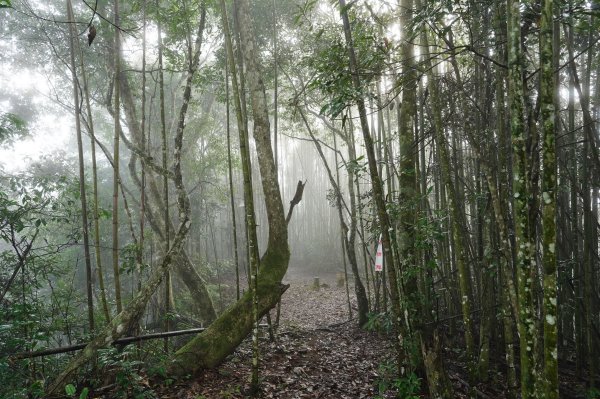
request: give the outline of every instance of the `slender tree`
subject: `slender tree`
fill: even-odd
[[[556,181],[557,171],[555,141],[555,84],[553,59],[555,54],[553,49],[554,41],[553,32],[554,24],[553,17],[554,13],[553,0],[543,0],[540,24],[540,67],[541,71],[540,82],[541,124],[543,128],[543,143],[542,150],[543,170],[542,193],[542,212],[543,235],[542,246],[544,277],[544,360],[546,384],[543,397],[548,398],[559,398],[558,382],[557,313],[557,304],[556,211]]]
[[[162,168],[167,171],[167,159],[168,145],[166,129],[165,102],[164,77],[163,68],[163,55],[162,26],[159,17],[157,21],[158,39],[158,69],[160,98],[159,102],[160,112]],[[163,242],[165,250],[169,248],[170,242],[170,227],[169,204],[169,183],[167,175],[163,173],[163,196],[164,206],[163,210],[164,226],[164,231]],[[164,304],[165,308],[164,321],[165,332],[170,330],[170,318],[169,313],[171,310],[172,297],[171,276],[168,270],[165,279],[165,291]],[[164,339],[164,346],[166,353],[168,350],[168,338]],[[160,6],[158,0],[155,4],[160,15]],[[192,55],[188,54],[188,60]]]
[[[382,242],[389,280],[395,327],[399,332],[402,318],[402,313],[400,307],[398,287],[396,283],[397,279],[396,263],[393,249],[392,248],[391,225],[386,207],[383,186],[378,170],[373,141],[370,131],[365,104],[362,95],[357,95],[355,99],[358,108],[361,127],[367,156],[372,188],[377,211],[377,218],[382,237]],[[339,0],[340,13],[342,18],[345,38],[347,46],[349,59],[349,67],[354,89],[360,94],[363,90],[360,76],[358,70],[356,53],[353,42],[348,10],[345,0]],[[399,340],[396,341],[398,371],[401,367],[401,363],[400,357],[401,349]]]
[[[226,91],[226,122],[227,144],[228,171],[230,198],[230,202],[232,222],[232,231],[234,250],[234,258],[236,270],[236,297],[238,301],[240,297],[239,260],[238,251],[237,228],[236,222],[235,201],[233,182],[233,171],[232,162],[230,128],[230,107],[229,84],[229,65],[226,61],[225,85]]]
[[[522,50],[520,1],[508,0],[507,4],[508,26],[508,57],[509,77],[508,81],[510,112],[510,126],[512,139],[513,161],[512,169],[513,173],[512,184],[513,191],[517,256],[517,273],[519,306],[518,325],[520,342],[521,392],[523,399],[533,398],[535,393],[535,368],[536,329],[533,305],[533,280],[532,275],[535,263],[534,246],[530,239],[529,212],[529,195],[528,184],[530,177],[525,146],[525,139],[523,71],[524,60]]]
[[[114,137],[113,174],[112,230],[112,262],[114,278],[116,307],[117,313],[121,313],[123,309],[121,295],[121,287],[119,261],[119,182],[119,165],[120,157],[119,150],[121,127],[120,122],[120,85],[121,73],[120,58],[120,31],[119,0],[115,0],[114,5],[114,24],[116,28],[114,38],[114,69],[115,73],[114,96]]]
[[[67,12],[69,21],[70,51],[71,70],[72,76],[74,109],[75,115],[79,166],[79,185],[81,206],[82,218],[82,229],[84,252],[86,276],[87,299],[88,321],[90,332],[93,332],[95,328],[94,318],[93,295],[91,259],[89,244],[88,219],[85,172],[80,114],[79,84],[77,76],[76,55],[76,46],[77,34],[75,30],[74,18],[71,0],[67,0]]]

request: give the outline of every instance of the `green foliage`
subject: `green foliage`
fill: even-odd
[[[116,396],[120,398],[129,398],[142,399],[157,398],[155,393],[145,382],[139,371],[144,362],[137,359],[135,345],[129,345],[120,350],[116,348],[103,349],[99,351],[99,364],[108,372],[114,372],[117,386]]]
[[[27,136],[28,132],[25,121],[16,115],[11,113],[0,113],[0,146],[5,147],[10,147],[14,142]],[[11,7],[9,0],[0,0],[0,8]]]
[[[346,167],[349,173],[353,173],[358,180],[363,174],[368,174],[368,169],[367,162],[363,154],[355,159],[346,162]]]
[[[75,330],[81,335],[81,316],[78,311],[82,293],[73,287],[77,262],[71,256],[78,248],[65,247],[76,240],[79,235],[78,212],[73,203],[72,195],[76,182],[59,176],[46,176],[34,173],[26,173],[13,176],[1,176],[0,181],[0,240],[4,244],[0,253],[0,292],[3,296],[0,306],[0,377],[0,398],[43,397],[43,380],[51,377],[53,372],[61,368],[63,359],[52,357],[9,362],[5,356],[20,352],[38,350],[63,344],[65,339],[71,339]],[[38,370],[47,370],[42,376]]]
[[[8,8],[12,7],[11,2],[11,0],[0,0],[0,8]]]
[[[420,212],[416,224],[416,241],[415,245],[417,249],[430,250],[436,242],[444,239],[447,232],[444,229],[443,222],[446,215],[442,212],[437,210],[430,215]]]
[[[139,251],[139,247],[134,243],[129,243],[122,248],[120,252],[120,259],[121,263],[120,270],[127,274],[131,274],[135,272],[137,267],[137,258]],[[146,269],[148,265],[141,265],[143,271]]]
[[[76,389],[74,385],[73,384],[69,384],[65,386],[65,391],[68,396],[74,396],[76,392]]]
[[[76,394],[76,388],[73,384],[69,384],[65,386],[65,391],[67,395],[74,398],[77,397]],[[89,388],[85,387],[84,387],[78,397],[80,399],[87,399],[87,398],[89,394]]]
[[[389,48],[376,34],[373,25],[359,19],[355,19],[353,27],[353,38],[355,50],[357,55],[358,69],[363,86],[360,90],[356,90],[353,84],[351,75],[348,68],[348,54],[344,39],[340,35],[338,30],[334,30],[324,27],[318,30],[312,38],[312,43],[319,43],[314,53],[306,59],[307,66],[316,73],[308,87],[313,90],[317,90],[325,95],[326,99],[320,110],[321,114],[335,118],[344,112],[346,108],[356,103],[356,98],[372,96],[366,88],[378,78],[381,73],[388,55]]]
[[[600,389],[596,388],[591,388],[586,391],[585,396],[586,399],[600,399]]]
[[[395,380],[392,385],[397,391],[399,397],[410,399],[419,399],[419,394],[421,386],[421,379],[417,377],[415,373],[411,373],[406,376]]]
[[[393,362],[387,362],[379,365],[379,371],[380,378],[376,380],[378,394],[373,398],[378,399],[383,399],[390,390],[396,392],[396,397],[406,399],[420,399],[421,379],[414,373],[406,374],[399,378],[396,366]]]
[[[371,312],[367,314],[368,319],[364,326],[365,330],[372,331],[382,332],[390,335],[393,331],[393,321],[390,313],[388,312],[374,313],[376,312]]]

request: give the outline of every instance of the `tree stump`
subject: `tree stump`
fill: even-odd
[[[320,290],[320,278],[318,277],[314,277],[312,287],[313,290],[316,291]]]
[[[343,288],[345,285],[345,278],[344,274],[340,272],[341,273],[337,273],[336,277],[337,287],[339,288]]]

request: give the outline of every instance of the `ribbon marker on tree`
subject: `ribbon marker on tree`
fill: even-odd
[[[375,271],[380,273],[383,269],[383,251],[381,239],[381,235],[378,242],[378,244],[376,253],[375,266]]]

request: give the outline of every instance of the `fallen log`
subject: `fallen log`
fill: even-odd
[[[193,328],[193,329],[156,333],[140,336],[136,336],[126,337],[113,341],[111,345],[125,345],[130,343],[154,339],[178,336],[188,334],[198,333],[203,331],[207,328]],[[19,353],[9,356],[10,359],[15,360],[38,357],[71,352],[84,349],[88,344],[88,342],[84,343],[61,347],[35,351]]]
[[[131,343],[155,339],[179,336],[183,335],[200,333],[206,330],[206,328],[195,328],[183,330],[165,332],[155,333],[139,336],[132,336],[119,339],[112,342],[112,346],[121,345],[126,345]],[[81,343],[62,347],[40,350],[39,351],[23,352],[8,356],[10,360],[17,360],[39,357],[72,352],[84,349],[89,343]],[[260,327],[267,327],[267,324],[261,324]]]

